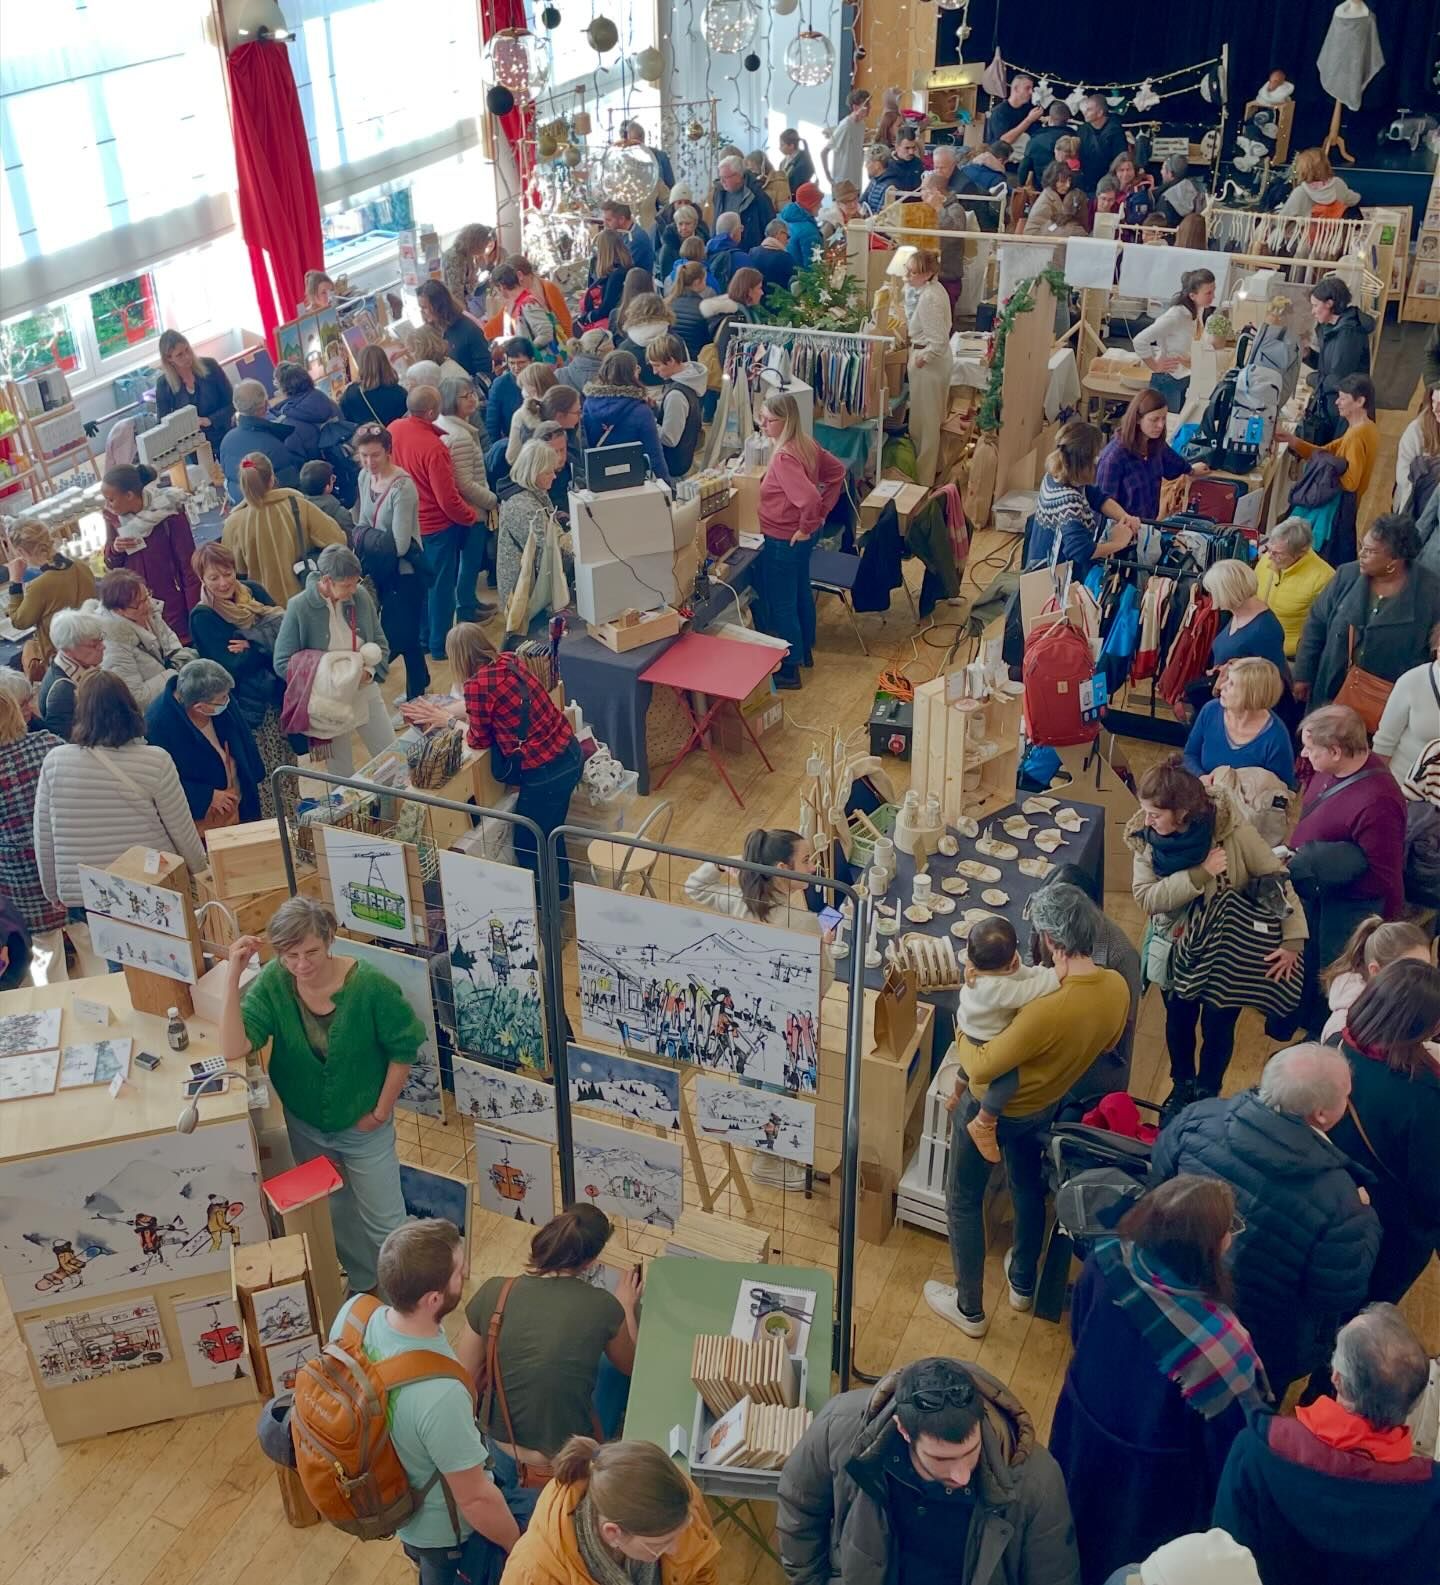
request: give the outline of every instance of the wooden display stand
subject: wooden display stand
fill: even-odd
[[[950,827],[964,817],[982,819],[1014,801],[1018,769],[1022,695],[993,694],[988,700],[946,702],[947,677],[941,676],[915,690],[911,764],[911,789],[919,793],[922,803],[933,794],[940,799],[942,819]],[[981,761],[975,758],[976,739],[998,745],[998,752]],[[983,715],[984,733],[977,732],[977,718]]]
[[[173,892],[180,897],[191,951],[194,955],[197,973],[203,971],[201,940],[192,904],[189,872],[183,860],[176,855],[160,852],[154,855],[159,861],[158,868],[146,868],[153,851],[137,846],[126,850],[106,868],[106,872],[118,878]],[[159,974],[127,966],[123,970],[134,1010],[164,1016],[172,1005],[187,1017],[195,1011],[190,985]]]
[[[4,477],[0,484],[7,486],[29,479],[32,497],[40,499],[42,483],[45,494],[56,494],[58,481],[75,469],[88,466],[97,482],[103,471],[82,425],[78,438],[47,455],[41,434],[45,426],[62,419],[73,418],[79,424],[78,410],[73,400],[39,413],[32,413],[27,405],[22,382],[9,381],[4,385],[4,404],[16,417],[18,425],[7,437],[18,451],[16,471]],[[60,371],[40,370],[40,375]]]
[[[921,137],[933,144],[935,132],[949,132],[955,142],[978,149],[984,142],[984,117],[980,112],[978,104],[980,78],[984,70],[982,62],[964,62],[932,69],[923,83],[924,107],[929,123]],[[922,7],[920,14],[925,15],[927,8]]]
[[[6,1291],[40,1410],[57,1445],[121,1430],[254,1402],[256,1385],[247,1377],[197,1388],[192,1384],[182,1350],[174,1306],[222,1293],[227,1283],[223,1269],[184,1277],[167,1267],[127,1292],[90,1299],[83,1287],[43,1299],[28,1285],[23,1293],[12,1283]],[[181,1060],[170,1054],[153,1073],[132,1062],[127,1082],[117,1098],[102,1084],[0,1104],[0,1165],[43,1158],[52,1166],[62,1154],[154,1136],[173,1136],[183,1100],[180,1094]],[[167,1362],[56,1388],[44,1388],[24,1336],[26,1323],[89,1308],[107,1308],[153,1298],[171,1355]],[[102,1038],[132,1038],[135,1051],[166,1052],[165,1019],[133,1007],[124,975],[114,974],[14,990],[3,998],[7,1013],[62,1008],[61,1046]],[[200,1129],[249,1117],[245,1087],[234,1085],[199,1102]],[[186,1061],[219,1055],[218,1030],[201,1020],[192,1018]],[[112,1021],[103,1029],[78,1017],[72,1006],[76,998],[107,1003]]]
[[[1295,107],[1293,98],[1285,100],[1279,107],[1263,105],[1260,100],[1251,100],[1246,103],[1241,114],[1241,122],[1247,121],[1253,112],[1260,109],[1274,109],[1278,110],[1276,126],[1277,135],[1270,156],[1272,170],[1287,163],[1292,134]]]
[[[318,1321],[320,1332],[326,1336],[344,1301],[340,1272],[329,1207],[329,1196],[342,1186],[342,1179],[326,1157],[319,1164],[332,1168],[332,1180],[326,1188],[306,1198],[284,1194],[286,1180],[310,1167],[311,1162],[264,1180],[263,1188],[273,1214],[278,1215],[287,1235],[304,1240],[312,1312]]]
[[[269,1356],[259,1340],[255,1308],[255,1295],[275,1287],[304,1283],[306,1287],[312,1321],[316,1313],[308,1249],[304,1236],[289,1236],[231,1251],[231,1290],[240,1312],[249,1355],[260,1396],[265,1400],[284,1388],[272,1380]],[[319,1523],[319,1517],[294,1470],[276,1466],[276,1475],[287,1520],[293,1528],[305,1528]]]
[[[1033,290],[1034,306],[1030,312],[1017,315],[1007,337],[1001,391],[1002,422],[996,436],[998,448],[995,499],[1015,490],[1036,488],[1043,460],[1039,447],[1046,425],[1044,402],[1050,376],[1049,361],[1054,339],[1055,298],[1047,282],[1037,277]]]
[[[1440,171],[1436,172],[1429,193],[1400,316],[1404,322],[1440,323]]]

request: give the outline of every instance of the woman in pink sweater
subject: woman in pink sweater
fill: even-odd
[[[758,516],[764,540],[758,565],[762,630],[787,641],[790,650],[775,678],[777,689],[799,689],[799,667],[812,665],[816,626],[816,609],[809,568],[814,536],[837,502],[845,477],[845,464],[801,433],[799,409],[794,397],[774,393],[764,401],[759,426],[776,447],[759,489]]]

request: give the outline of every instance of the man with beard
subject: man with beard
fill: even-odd
[[[438,1374],[389,1388],[387,1407],[391,1443],[420,1502],[396,1532],[423,1585],[460,1585],[489,1578],[503,1565],[492,1549],[508,1554],[520,1531],[486,1468],[489,1453],[475,1423],[473,1398],[461,1380],[450,1374]],[[363,1293],[350,1300],[337,1315],[329,1337],[338,1340],[357,1306],[356,1324],[363,1320],[363,1351],[374,1362],[428,1351],[459,1365],[440,1323],[460,1304],[465,1274],[465,1245],[459,1230],[446,1219],[409,1220],[386,1236],[377,1262],[378,1290],[390,1300],[388,1306]]]

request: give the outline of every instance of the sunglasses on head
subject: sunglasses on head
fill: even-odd
[[[381,439],[384,433],[383,427],[377,424],[363,426],[357,430],[353,438],[354,443],[374,442]]]
[[[928,1385],[909,1390],[906,1395],[906,1401],[924,1413],[936,1413],[948,1407],[965,1408],[974,1402],[974,1388],[967,1382],[955,1382],[947,1385]]]

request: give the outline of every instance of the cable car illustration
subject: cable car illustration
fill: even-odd
[[[244,1342],[238,1327],[232,1324],[221,1322],[217,1311],[212,1308],[210,1315],[211,1326],[200,1334],[198,1342],[207,1362],[218,1365],[238,1360],[244,1353]]]
[[[355,858],[369,858],[369,867],[366,883],[347,882],[340,890],[356,919],[398,930],[404,930],[408,923],[408,910],[405,896],[388,890],[382,883],[384,878],[380,870],[380,860],[390,855],[388,849],[357,852]]]
[[[498,1196],[502,1199],[518,1204],[523,1202],[532,1184],[531,1176],[522,1168],[509,1162],[508,1143],[504,1147],[502,1160],[491,1165],[489,1169],[489,1178]]]

